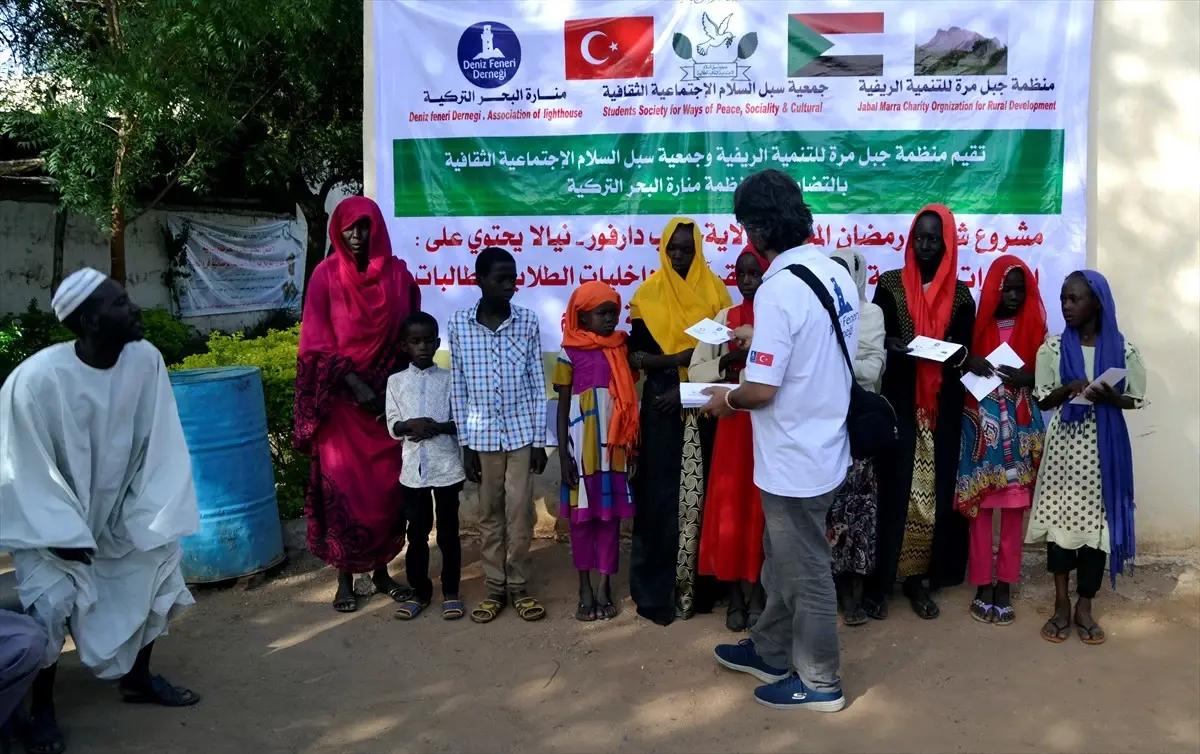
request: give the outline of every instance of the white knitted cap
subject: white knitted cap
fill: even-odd
[[[71,274],[62,281],[52,300],[52,307],[57,318],[61,322],[80,306],[108,277],[104,274],[92,268],[85,268]]]

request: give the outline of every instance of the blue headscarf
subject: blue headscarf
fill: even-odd
[[[1110,539],[1109,577],[1114,587],[1117,574],[1123,573],[1125,562],[1135,556],[1134,497],[1134,481],[1130,438],[1122,409],[1116,406],[1095,404],[1087,406],[1068,402],[1061,407],[1060,421],[1068,425],[1077,425],[1094,410],[1097,424],[1103,501]],[[1099,272],[1088,270],[1081,273],[1089,285],[1100,306],[1100,322],[1095,349],[1094,375],[1098,378],[1109,368],[1125,368],[1125,340],[1118,326],[1114,302],[1108,281]],[[1063,386],[1078,380],[1087,380],[1079,331],[1069,327],[1063,331],[1061,342],[1060,376]],[[1123,393],[1125,379],[1112,387]]]

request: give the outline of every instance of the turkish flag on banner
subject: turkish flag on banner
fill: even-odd
[[[654,17],[618,17],[614,18],[567,20],[564,27],[565,49],[565,79],[570,80],[617,79],[653,77]]]

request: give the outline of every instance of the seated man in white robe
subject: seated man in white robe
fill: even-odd
[[[33,684],[31,710],[24,737],[30,754],[55,754],[66,749],[52,703],[55,673],[68,625],[81,660],[101,679],[119,679],[119,692],[126,701],[177,707],[197,703],[199,696],[150,673],[149,662],[155,640],[166,633],[170,619],[193,601],[180,572],[180,539],[199,528],[190,461],[165,364],[157,348],[144,341],[140,312],[119,284],[94,270],[84,269],[65,279],[53,299],[55,314],[78,339],[46,348],[19,365],[0,390],[0,549],[13,552],[22,606],[45,630],[50,640],[42,668]]]

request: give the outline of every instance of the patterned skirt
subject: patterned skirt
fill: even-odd
[[[898,574],[901,579],[913,576],[924,575],[929,572],[932,556],[936,511],[935,445],[932,429],[918,427],[916,435],[913,472],[898,568]]]
[[[699,412],[695,410],[684,410],[684,441],[679,493],[679,543],[676,570],[676,616],[687,620],[694,615],[697,570],[705,497],[705,480],[703,460],[703,449],[698,421]]]
[[[855,461],[827,516],[827,534],[832,550],[832,571],[834,575],[849,573],[868,575],[874,570],[876,550],[877,492],[877,481],[872,462],[868,460]]]

